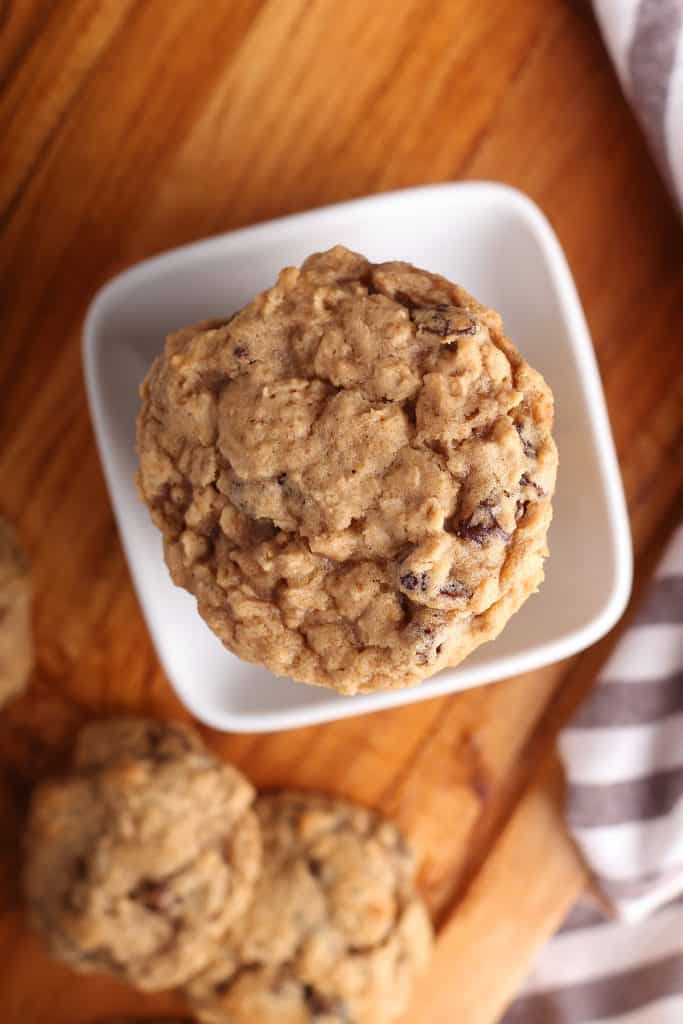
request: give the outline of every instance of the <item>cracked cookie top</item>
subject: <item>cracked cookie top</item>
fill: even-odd
[[[460,661],[479,644],[495,635],[541,580],[558,456],[552,438],[552,396],[542,377],[527,364],[504,333],[500,317],[444,278],[399,262],[375,264],[339,246],[282,271],[277,283],[228,320],[204,322],[171,335],[144,383],[138,427],[139,489],[164,537],[166,559],[175,582],[196,594],[199,611],[226,646],[242,657],[293,678],[352,693],[406,685]]]
[[[260,840],[257,821],[251,809],[253,788],[234,767],[217,761],[202,745],[196,734],[184,726],[126,718],[87,725],[78,739],[72,775],[41,784],[33,795],[26,837],[25,890],[33,921],[46,936],[54,952],[80,971],[109,971],[146,990],[157,990],[179,984],[207,965],[227,927],[247,906],[260,866]]]
[[[406,1009],[417,973],[425,966],[431,953],[432,935],[429,918],[413,887],[414,860],[397,828],[366,809],[316,794],[285,791],[261,797],[256,804],[264,845],[264,867],[249,911],[229,930],[219,958],[187,987],[193,1012],[206,1024],[384,1024],[395,1019]]]

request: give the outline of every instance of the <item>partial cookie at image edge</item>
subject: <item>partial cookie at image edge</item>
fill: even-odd
[[[25,690],[34,662],[34,649],[31,625],[31,579],[29,562],[19,543],[15,529],[0,515],[0,707]]]

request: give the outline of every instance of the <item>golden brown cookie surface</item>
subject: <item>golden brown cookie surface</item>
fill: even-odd
[[[504,334],[500,317],[447,280],[403,263],[373,264],[339,246],[282,272],[278,283],[226,322],[211,321],[171,335],[143,385],[138,435],[140,490],[164,536],[166,558],[175,582],[196,594],[200,613],[228,647],[247,660],[265,664],[277,673],[351,693],[407,685],[458,662],[481,643],[495,636],[541,580],[558,456],[551,436],[552,396],[541,376],[529,367]]]
[[[78,741],[73,774],[40,785],[33,796],[26,838],[25,891],[33,921],[45,935],[54,953],[81,971],[109,971],[146,990],[158,990],[179,984],[206,966],[226,928],[247,907],[260,867],[260,838],[257,820],[250,808],[253,788],[236,769],[213,758],[188,728],[124,718],[86,726]]]
[[[0,516],[0,706],[23,690],[26,686],[33,663],[33,643],[31,631],[31,586],[28,560],[20,547],[14,529]]]
[[[426,910],[413,890],[414,861],[397,828],[363,808],[312,793],[286,792],[261,797],[256,805],[264,842],[264,867],[250,909],[231,929],[218,959],[188,986],[192,1009],[205,1024],[384,1024],[397,1018],[407,1007],[417,973],[425,966],[431,953],[432,933]]]

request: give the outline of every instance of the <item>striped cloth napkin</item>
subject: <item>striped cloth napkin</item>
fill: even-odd
[[[683,0],[593,0],[594,9],[625,93],[636,110],[662,172],[679,204],[683,210]]]
[[[567,819],[573,835],[592,870],[604,903],[581,903],[572,910],[559,932],[545,947],[523,989],[503,1020],[504,1024],[683,1024],[683,522],[673,536],[636,620],[617,645],[586,704],[559,740],[567,777]]]
[[[671,541],[635,623],[622,637],[589,699],[558,743],[567,775],[567,819],[571,831],[594,876],[596,899],[579,903],[540,954],[528,980],[500,1024],[683,1024],[683,522]],[[625,93],[636,110],[662,172],[683,211],[683,0],[592,0],[595,12]]]

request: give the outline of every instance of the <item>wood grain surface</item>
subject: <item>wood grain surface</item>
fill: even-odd
[[[111,1013],[167,1010],[179,1005],[173,995],[143,996],[103,977],[77,977],[48,957],[23,920],[16,883],[21,815],[30,784],[57,766],[80,722],[118,710],[187,719],[159,667],[134,596],[100,471],[84,397],[78,344],[83,313],[95,289],[121,267],[174,245],[256,221],[368,193],[433,181],[485,178],[503,180],[528,192],[548,214],[566,250],[588,315],[603,377],[628,500],[637,560],[636,593],[670,528],[683,482],[683,232],[612,72],[587,6],[558,0],[403,0],[398,4],[352,0],[141,0],[8,0],[0,6],[0,180],[2,327],[0,338],[0,505],[17,525],[34,564],[37,661],[29,692],[0,715],[0,755],[5,782],[0,790],[0,985],[3,1024],[84,1024]],[[397,818],[421,851],[421,884],[441,931],[437,955],[408,1019],[414,1024],[494,1024],[538,949],[586,882],[562,825],[554,736],[590,686],[612,638],[571,662],[466,693],[348,721],[271,736],[229,736],[203,730],[210,747],[239,764],[259,783],[321,787],[371,804]]]

